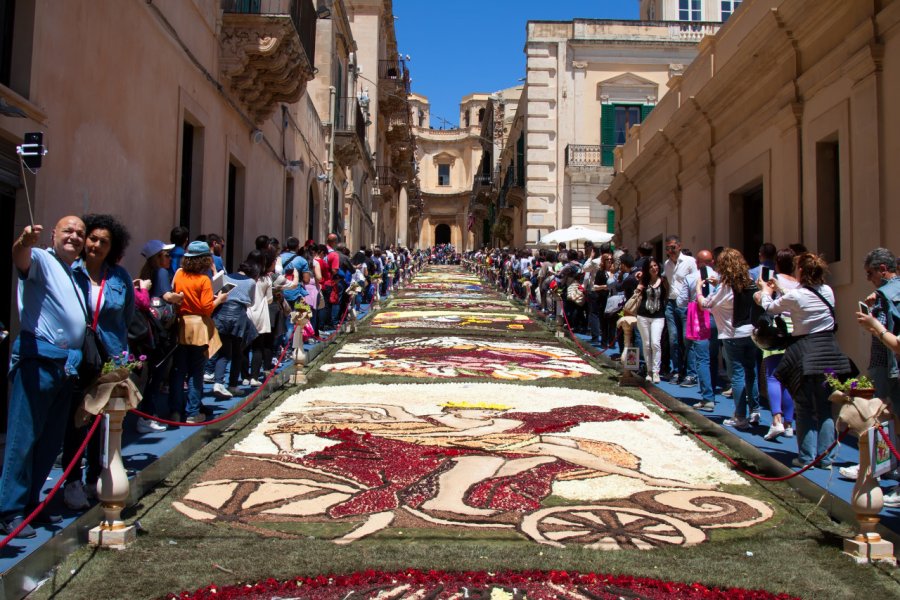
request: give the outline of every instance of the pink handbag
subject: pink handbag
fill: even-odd
[[[700,341],[709,340],[711,336],[710,323],[710,316],[709,312],[701,308],[697,302],[690,302],[687,307],[687,311],[684,336],[688,339],[694,341]]]

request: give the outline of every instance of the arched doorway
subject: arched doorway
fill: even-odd
[[[445,224],[440,224],[435,227],[435,245],[444,244],[449,244],[451,240],[451,230],[449,225]]]

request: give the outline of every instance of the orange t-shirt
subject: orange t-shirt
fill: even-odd
[[[195,315],[211,317],[214,307],[214,300],[211,281],[207,274],[200,274],[188,273],[180,269],[175,274],[172,284],[174,293],[184,293],[184,300],[178,308],[178,315]]]

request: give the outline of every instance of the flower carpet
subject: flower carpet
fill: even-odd
[[[126,552],[114,553],[85,549],[61,566],[49,586],[63,598],[108,597],[300,599],[457,600],[767,599],[895,596],[897,584],[878,570],[864,570],[842,557],[829,520],[817,514],[813,503],[799,504],[787,484],[756,485],[678,427],[640,394],[614,385],[607,367],[521,313],[490,285],[480,283],[458,266],[428,267],[350,332],[340,336],[306,367],[308,385],[288,389],[189,458],[133,509],[145,532]]]
[[[333,522],[344,526],[333,541],[349,544],[390,527],[412,530],[440,529],[511,532],[540,544],[557,547],[573,544],[604,550],[697,544],[706,541],[710,529],[749,527],[770,519],[774,511],[764,502],[720,489],[723,485],[746,486],[746,481],[677,432],[673,426],[635,400],[620,396],[560,388],[541,388],[539,393],[526,393],[517,385],[484,383],[478,384],[404,384],[319,387],[292,395],[211,468],[175,508],[194,520],[224,522],[271,536],[304,536],[303,524]]]
[[[448,336],[444,337],[370,337],[349,341],[325,364],[320,367],[322,371],[369,377],[392,376],[439,379],[481,377],[504,380],[527,381],[549,378],[579,378],[600,373],[574,351],[559,345],[536,342],[512,341],[505,339],[483,339]]]
[[[502,311],[518,311],[510,302],[481,296],[477,298],[470,298],[448,297],[443,294],[439,294],[435,297],[407,297],[395,299],[390,303],[389,310],[395,311],[404,310],[458,310],[462,309],[481,310],[493,312]]]
[[[544,327],[523,314],[511,312],[499,313],[482,310],[476,312],[475,307],[469,307],[468,310],[422,310],[408,311],[390,310],[377,313],[370,324],[374,328],[397,329],[457,329],[465,331],[500,331],[527,332],[544,331]]]
[[[631,598],[645,600],[792,600],[794,596],[736,588],[711,588],[698,583],[679,583],[627,576],[563,571],[535,571],[490,573],[485,571],[467,572],[420,571],[409,569],[401,572],[381,572],[372,570],[345,575],[322,575],[315,577],[299,577],[286,581],[266,580],[258,583],[235,586],[208,586],[191,593],[172,594],[169,600],[273,600],[277,598],[306,598],[316,600],[346,600],[350,598],[376,598],[380,599],[407,598],[433,599],[438,598],[499,600],[620,600]]]

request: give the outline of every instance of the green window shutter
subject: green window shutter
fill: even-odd
[[[642,105],[641,108],[641,122],[645,121],[647,117],[655,106],[656,105]]]
[[[525,183],[525,171],[526,167],[525,154],[525,137],[524,133],[521,133],[517,141],[516,148],[516,182],[519,187],[524,187]]]
[[[601,165],[606,166],[613,166],[614,162],[614,157],[613,150],[615,146],[614,140],[615,138],[615,105],[609,104],[602,104],[601,109]]]
[[[612,209],[608,209],[607,214],[607,233],[615,233],[615,211]]]

